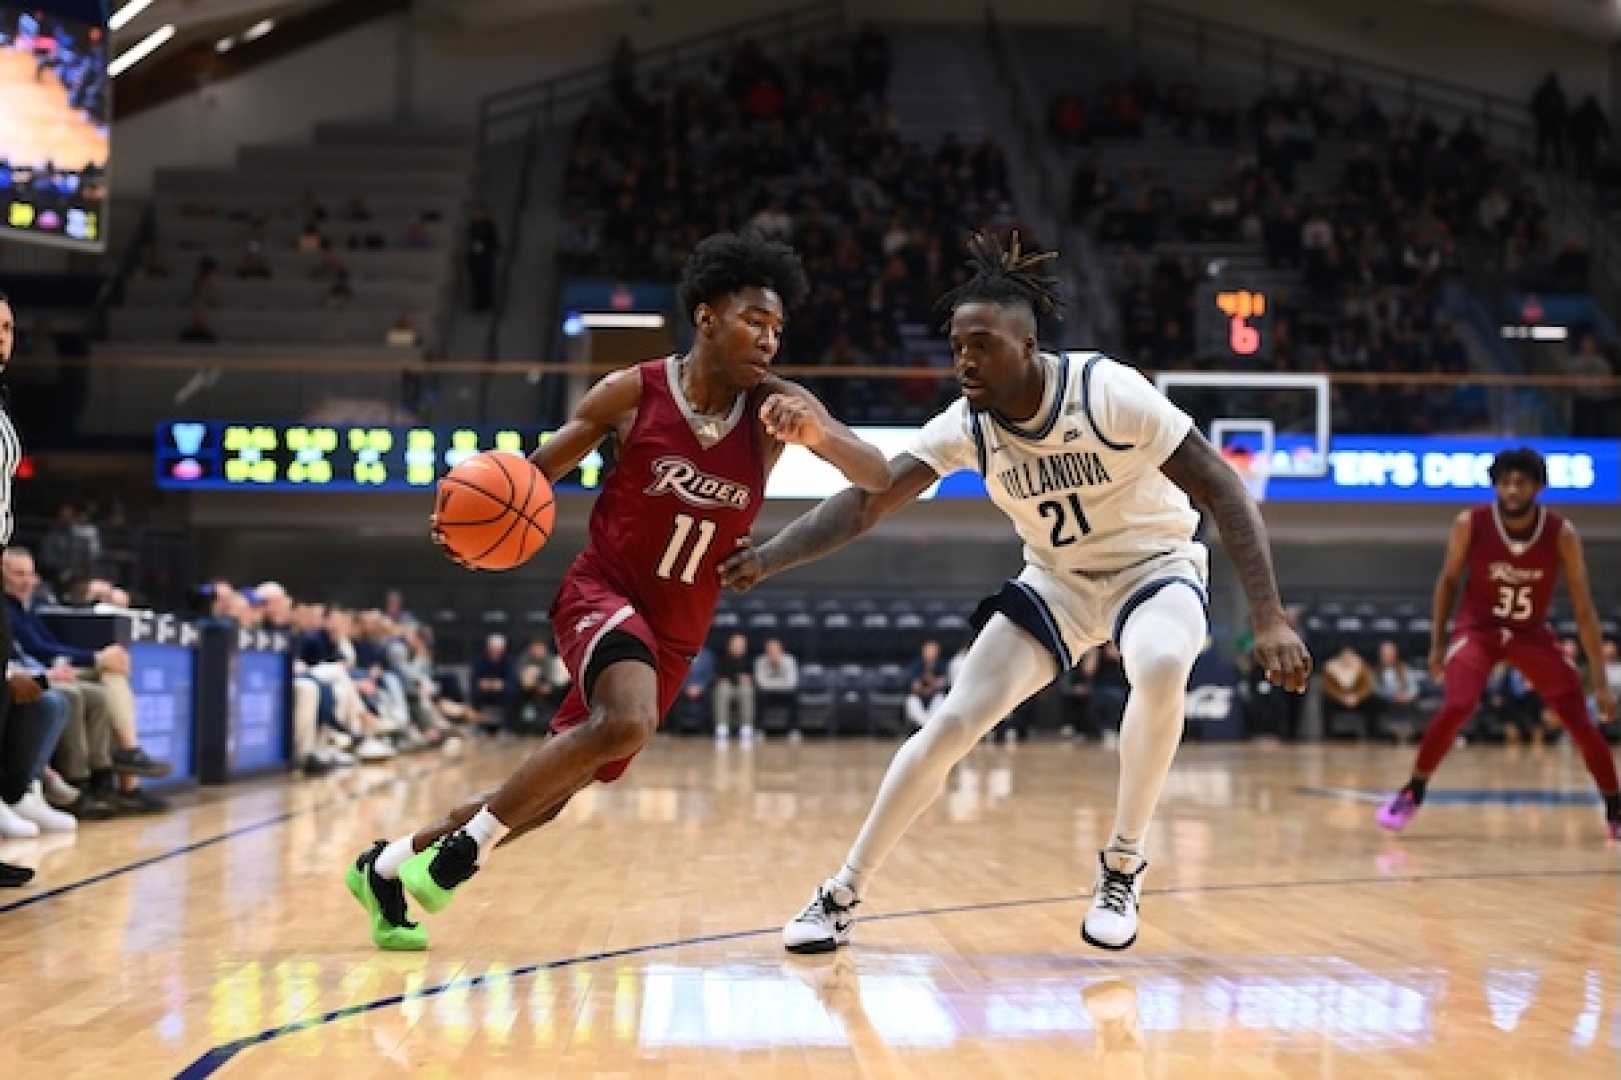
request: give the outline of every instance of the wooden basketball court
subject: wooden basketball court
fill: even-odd
[[[433,950],[413,955],[375,953],[340,878],[345,862],[374,837],[391,836],[504,774],[523,743],[482,744],[458,761],[416,757],[388,767],[201,795],[164,818],[87,825],[77,842],[0,844],[0,857],[39,866],[38,885],[0,893],[0,1076],[718,1076],[1593,1076],[1621,1076],[1621,852],[1606,842],[1587,776],[1570,750],[1465,749],[1447,762],[1425,810],[1399,842],[1376,831],[1367,794],[1403,776],[1411,752],[1384,748],[1187,746],[1151,837],[1144,934],[1135,949],[1115,955],[1084,946],[1076,931],[1113,800],[1114,755],[1098,747],[1043,743],[977,749],[893,858],[870,896],[853,946],[834,957],[792,958],[781,952],[776,930],[843,856],[895,745],[865,741],[720,747],[703,740],[664,738],[614,787],[587,790],[555,826],[502,851],[448,912],[432,920]]]

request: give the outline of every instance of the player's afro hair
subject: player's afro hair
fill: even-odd
[[[948,292],[937,302],[936,311],[948,318],[955,307],[972,302],[1026,305],[1035,316],[1060,316],[1061,301],[1056,291],[1057,279],[1043,271],[1044,265],[1057,259],[1057,251],[1024,252],[1018,232],[1013,230],[1006,246],[993,234],[978,232],[972,234],[967,243],[969,258],[967,265],[972,274],[968,280]]]
[[[1490,479],[1495,483],[1502,477],[1511,472],[1519,472],[1535,481],[1539,487],[1546,487],[1548,480],[1546,463],[1542,455],[1529,445],[1502,451],[1498,453],[1488,471]]]
[[[783,243],[766,239],[751,231],[740,233],[720,232],[707,237],[698,244],[686,263],[678,288],[679,303],[691,320],[699,304],[716,300],[748,287],[770,288],[777,293],[786,308],[792,308],[803,300],[810,289],[801,260],[791,247]]]

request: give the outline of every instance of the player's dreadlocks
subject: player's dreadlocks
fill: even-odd
[[[1532,447],[1524,446],[1498,452],[1487,473],[1494,483],[1509,472],[1519,472],[1536,482],[1541,487],[1547,487],[1548,478],[1546,462],[1542,455]]]
[[[678,288],[679,301],[690,320],[700,303],[711,302],[749,286],[769,288],[777,293],[786,308],[791,308],[804,299],[809,287],[800,258],[789,246],[749,231],[741,234],[719,232],[700,241],[686,263]]]
[[[1058,283],[1056,277],[1043,272],[1043,266],[1059,257],[1057,251],[1027,252],[1022,250],[1019,234],[1014,229],[1005,248],[996,234],[973,232],[967,243],[969,258],[967,265],[973,274],[968,280],[949,291],[937,302],[936,310],[947,317],[957,307],[965,303],[980,301],[1002,304],[1023,303],[1037,316],[1060,316],[1061,301],[1056,290]]]

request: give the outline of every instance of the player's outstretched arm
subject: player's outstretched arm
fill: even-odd
[[[1608,684],[1605,659],[1602,650],[1602,633],[1597,611],[1593,602],[1582,543],[1574,524],[1568,521],[1563,526],[1558,540],[1561,564],[1571,599],[1579,636],[1587,660],[1591,688],[1599,713],[1606,722],[1616,714],[1615,696]]]
[[[1444,680],[1448,627],[1466,570],[1471,537],[1471,514],[1463,510],[1455,518],[1449,536],[1443,567],[1437,578],[1433,591],[1431,640],[1428,666],[1432,677],[1438,684]]]
[[[623,421],[634,414],[640,402],[641,390],[640,370],[633,367],[613,372],[600,380],[581,399],[570,418],[540,447],[529,456],[530,462],[541,470],[550,482],[555,483],[573,471],[583,459],[599,446],[605,437],[618,431]]]
[[[719,569],[723,585],[743,592],[776,573],[820,558],[872,528],[879,520],[912,501],[940,478],[930,467],[909,454],[902,453],[886,464],[887,479],[883,490],[876,493],[853,487],[828,498],[790,524],[773,538],[758,547],[746,545],[723,562]]]
[[[795,383],[778,379],[771,394],[761,403],[759,419],[766,433],[780,443],[801,445],[839,470],[853,484],[866,491],[875,493],[885,490],[890,482],[889,464],[878,449],[860,438],[846,425],[833,416],[809,390]]]
[[[1192,430],[1161,467],[1163,473],[1215,518],[1225,547],[1236,568],[1249,605],[1255,641],[1254,652],[1270,683],[1295,692],[1303,692],[1311,671],[1311,656],[1288,621],[1278,593],[1264,522],[1258,508],[1237,474],[1198,430]]]

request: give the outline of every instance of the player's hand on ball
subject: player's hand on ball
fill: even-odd
[[[721,563],[718,569],[723,587],[739,592],[745,592],[762,580],[765,575],[763,562],[747,536],[738,540],[738,550]]]
[[[1269,683],[1294,693],[1304,693],[1312,670],[1312,660],[1308,650],[1292,626],[1280,618],[1255,628],[1254,654]]]
[[[446,544],[444,535],[439,526],[438,514],[430,514],[430,536],[434,544],[440,547],[447,559],[464,569],[475,569],[459,556]]]
[[[760,405],[760,419],[767,434],[784,443],[813,447],[820,444],[826,433],[819,410],[811,402],[799,397],[778,393],[770,396]]]

